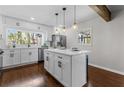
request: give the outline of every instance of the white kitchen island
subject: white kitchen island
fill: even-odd
[[[86,55],[87,51],[81,50],[83,51],[74,51],[67,49],[63,50],[57,49],[45,49],[44,52],[44,68],[54,77],[61,83],[65,86],[70,87],[80,87],[87,83],[87,70]]]

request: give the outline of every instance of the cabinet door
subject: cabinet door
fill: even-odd
[[[49,53],[49,61],[48,59],[49,63],[48,61],[49,68],[49,72],[52,74],[54,74],[54,53]]]
[[[38,61],[38,49],[30,49],[29,52],[30,58],[30,62],[34,62]]]
[[[10,66],[13,64],[13,58],[9,56],[11,55],[9,54],[4,54],[3,57],[3,67]]]
[[[58,57],[56,54],[55,59],[55,77],[59,80],[63,79],[62,78],[62,60],[60,60],[56,57]]]
[[[27,49],[21,49],[21,63],[29,63],[29,50]]]
[[[62,63],[62,80],[64,84],[64,85],[69,86],[71,85],[71,61],[67,61],[65,59]]]
[[[20,52],[20,48],[19,50],[15,50],[14,53],[14,58],[13,65],[21,64],[20,63],[20,56],[21,58]]]
[[[49,52],[45,51],[44,52],[44,67],[48,72],[49,68],[48,70],[49,66],[48,64],[50,63],[48,63],[49,61]]]

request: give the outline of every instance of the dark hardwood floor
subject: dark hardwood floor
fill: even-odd
[[[55,79],[44,69],[43,64],[44,63],[40,63],[38,64],[34,64],[26,66],[14,68],[12,69],[5,70],[2,72],[2,76],[0,78],[0,86],[3,87],[63,87],[63,85],[62,85]],[[114,86],[119,87],[124,87],[124,76],[110,72],[100,69],[90,66],[88,68],[88,83],[84,86],[87,87],[116,87]]]

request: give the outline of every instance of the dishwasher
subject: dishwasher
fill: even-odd
[[[4,53],[0,48],[0,77],[2,74],[2,70],[3,58],[3,53]]]

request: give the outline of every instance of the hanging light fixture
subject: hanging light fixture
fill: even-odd
[[[74,7],[74,18],[73,29],[77,30],[76,29],[78,28],[76,20],[76,4]]]
[[[65,32],[66,31],[65,20],[65,14],[66,8],[65,7],[61,10],[63,10],[63,31]]]
[[[55,13],[56,18],[56,22],[55,31],[56,34],[59,33],[58,22],[58,13]]]

